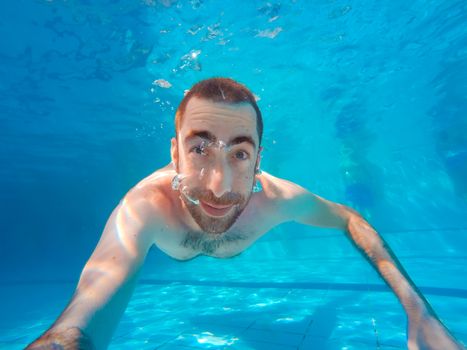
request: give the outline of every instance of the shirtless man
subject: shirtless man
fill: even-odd
[[[436,350],[465,349],[447,330],[405,272],[388,246],[373,228],[355,211],[343,205],[326,200],[293,183],[260,171],[262,126],[262,117],[252,93],[244,86],[230,79],[214,78],[198,82],[185,96],[176,113],[176,137],[171,140],[171,163],[144,179],[128,192],[111,214],[98,245],[83,270],[76,290],[69,304],[48,331],[27,348],[31,349],[106,349],[131,296],[147,253],[153,244],[170,256],[179,260],[188,260],[200,255],[227,258],[238,255],[275,226],[288,221],[294,221],[308,225],[335,228],[345,231],[350,239],[398,297],[408,316],[408,349],[431,349]]]

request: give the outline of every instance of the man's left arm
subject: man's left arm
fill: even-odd
[[[294,184],[287,182],[283,209],[288,219],[301,223],[314,226],[336,228],[344,230],[351,241],[354,245],[370,263],[396,295],[407,313],[408,321],[408,349],[441,349],[445,350],[452,349],[465,349],[449,332],[436,315],[434,311],[405,271],[388,245],[383,239],[358,212],[346,206],[326,200]]]

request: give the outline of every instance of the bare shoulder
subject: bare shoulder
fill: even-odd
[[[142,180],[131,189],[127,193],[120,202],[120,206],[125,207],[129,212],[133,213],[134,217],[143,225],[148,228],[154,228],[165,224],[164,220],[167,218],[167,212],[172,206],[173,196],[170,190],[171,181],[175,173],[171,167],[166,167],[156,171]]]
[[[339,228],[342,229],[346,227],[349,215],[356,212],[349,208],[341,204],[333,202],[307,190],[303,187],[297,184],[287,180],[275,177],[269,174],[265,174],[264,188],[267,196],[274,199],[277,204],[277,214],[284,221],[293,221],[314,226]]]
[[[266,197],[272,200],[281,201],[287,200],[303,194],[307,192],[304,188],[295,183],[285,179],[277,177],[263,171],[259,178],[259,179],[263,188],[264,193]]]
[[[159,227],[164,224],[163,215],[158,208],[164,208],[165,197],[163,190],[163,176],[157,179],[154,175],[158,172],[156,172],[141,181],[131,189],[127,193],[119,202],[108,219],[98,244],[90,260],[90,265],[109,260],[109,257],[120,259],[126,259],[130,256],[139,260],[143,258],[153,244]]]
[[[291,220],[290,212],[295,211],[295,204],[300,197],[308,192],[302,187],[291,181],[277,177],[263,171],[261,175],[258,178],[261,183],[263,190],[259,195],[261,199],[261,207],[267,209],[267,211],[270,215],[274,215],[276,220],[281,223]]]

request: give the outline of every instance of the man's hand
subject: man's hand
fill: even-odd
[[[326,200],[290,183],[283,183],[286,200],[283,205],[286,216],[290,215],[296,222],[316,226],[344,229],[349,239],[354,245],[370,263],[396,295],[407,313],[408,319],[408,349],[413,350],[458,350],[465,349],[449,332],[439,320],[431,307],[405,271],[389,246],[377,232],[359,213],[348,207]]]
[[[465,350],[464,346],[456,341],[454,338],[437,318],[431,315],[422,315],[420,318],[409,320],[408,327],[408,349],[411,350]]]
[[[445,326],[440,322],[432,308],[409,277],[402,267],[392,251],[382,237],[359,215],[352,215],[350,218],[348,228],[349,235],[353,242],[373,265],[377,271],[400,300],[402,305],[406,311],[408,318],[408,346],[409,350],[460,350],[465,349],[449,332]]]
[[[431,307],[415,286],[387,244],[367,222],[361,217],[357,215],[352,215],[349,220],[348,231],[353,242],[373,265],[378,272],[399,299],[407,313],[408,319],[408,346],[409,350],[460,350],[465,349],[449,332],[447,329],[439,320]]]
[[[33,343],[24,350],[94,350],[95,348],[92,343],[90,339],[77,327],[72,327],[60,332],[56,331],[51,331],[47,332]]]
[[[65,309],[47,332],[31,345],[28,349],[40,350],[51,349],[60,350],[83,349],[106,349],[135,287],[138,275],[153,241],[153,232],[158,228],[157,224],[161,222],[158,216],[152,215],[152,204],[148,199],[144,188],[136,188],[127,194],[115,209],[108,220],[103,233],[96,248],[82,271],[75,293]]]

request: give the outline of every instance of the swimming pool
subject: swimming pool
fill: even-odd
[[[467,50],[466,10],[463,2],[392,2],[385,5],[360,1],[287,1],[280,2],[146,1],[23,1],[0,5],[1,61],[0,130],[2,136],[1,167],[2,258],[0,348],[22,348],[52,324],[71,296],[82,268],[98,240],[108,215],[128,189],[143,177],[169,162],[174,110],[185,92],[197,80],[213,76],[230,76],[248,85],[256,94],[265,119],[263,168],[272,174],[290,179],[329,199],[348,204],[364,214],[387,241],[444,322],[460,340],[467,342],[467,288],[466,283],[467,249]],[[154,248],[149,256],[135,293],[109,348],[162,349],[210,348],[255,349],[378,349],[405,348],[405,314],[395,298],[341,232],[286,224],[273,230],[240,256],[225,261],[202,257],[186,263],[175,262]]]

